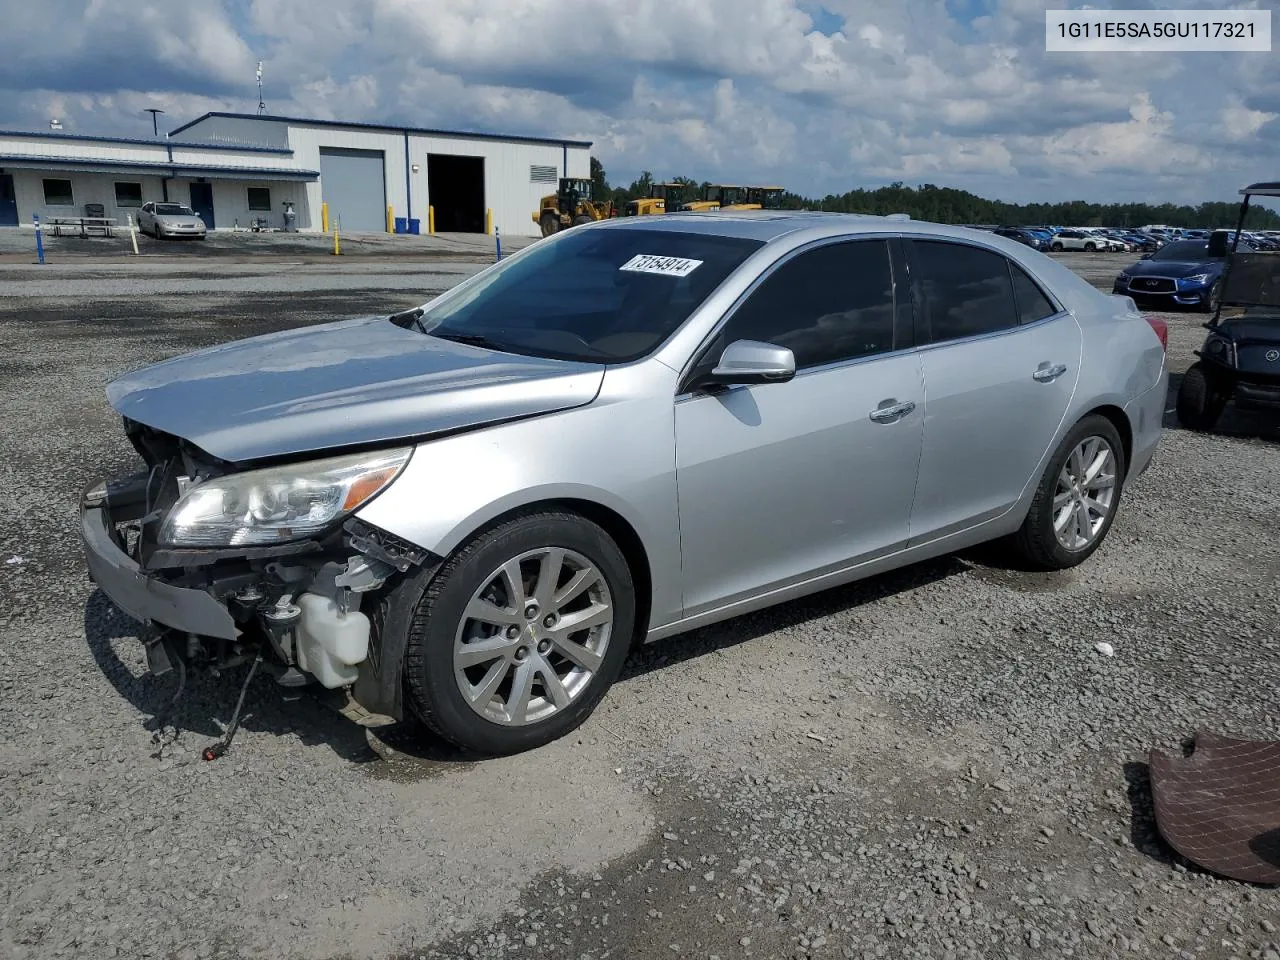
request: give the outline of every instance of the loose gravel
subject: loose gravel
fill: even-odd
[[[312,695],[287,700],[269,679],[254,681],[244,725],[227,757],[205,764],[198,753],[226,724],[242,674],[192,678],[172,724],[156,730],[175,683],[145,675],[134,625],[87,582],[75,530],[75,497],[83,483],[132,463],[101,389],[122,370],[231,337],[405,306],[466,272],[370,263],[202,266],[194,278],[138,267],[69,267],[58,277],[9,277],[0,284],[0,400],[12,426],[0,436],[0,655],[0,850],[0,957],[446,958],[465,957],[1170,957],[1280,960],[1280,892],[1217,879],[1180,860],[1154,831],[1145,758],[1203,729],[1247,737],[1280,738],[1279,683],[1280,439],[1271,419],[1231,409],[1214,437],[1184,432],[1172,417],[1153,468],[1127,490],[1107,544],[1081,568],[1051,576],[1008,569],[983,550],[929,562],[639,649],[598,712],[576,735],[521,757],[479,762],[395,729],[371,738]],[[1202,336],[1197,314],[1162,314],[1170,323],[1170,365],[1179,374]],[[1063,260],[1103,287],[1130,257],[1066,255]]]

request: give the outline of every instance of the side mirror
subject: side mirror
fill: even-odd
[[[728,345],[723,351],[715,368],[702,379],[702,383],[725,385],[774,383],[788,381],[795,377],[796,369],[793,352],[788,348],[758,341],[738,340]]]

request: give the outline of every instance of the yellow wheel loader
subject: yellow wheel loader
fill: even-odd
[[[733,188],[736,192],[733,199],[722,203],[720,209],[727,210],[776,209],[780,207],[781,198],[786,188],[774,186],[751,186],[744,188]]]
[[[580,178],[560,178],[557,193],[543,196],[538,210],[533,215],[534,222],[539,224],[543,237],[573,226],[605,219],[615,216],[612,203],[592,200],[592,180]]]
[[[734,191],[741,191],[742,187],[720,184],[707,185],[703,192],[702,198],[685,202],[679,209],[686,211],[709,211],[722,209],[726,201],[726,196],[735,196]]]
[[[664,182],[651,184],[649,197],[629,201],[626,207],[624,216],[656,215],[681,210],[685,195],[693,188],[683,182]]]

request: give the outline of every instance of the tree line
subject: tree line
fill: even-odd
[[[784,208],[881,215],[903,212],[914,219],[943,223],[993,225],[1025,225],[1139,227],[1148,224],[1165,224],[1176,227],[1195,228],[1236,227],[1239,202],[1206,202],[1195,205],[1132,203],[1103,204],[1077,200],[1054,203],[1013,204],[984,198],[964,190],[925,184],[914,187],[898,182],[872,190],[862,188],[812,199],[787,191],[780,201]],[[593,157],[591,163],[594,197],[612,201],[619,208],[631,200],[648,196],[654,177],[647,170],[626,188],[610,186],[603,166]],[[1251,206],[1245,225],[1250,229],[1280,229],[1280,215],[1269,208]],[[711,184],[686,177],[672,177],[665,181],[685,183],[696,197]]]

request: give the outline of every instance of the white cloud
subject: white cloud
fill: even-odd
[[[779,182],[814,196],[891,179],[922,179],[1014,200],[1078,197],[1191,201],[1232,197],[1239,183],[1275,175],[1259,143],[1280,133],[1280,87],[1265,55],[1079,55],[1044,52],[1044,0],[988,0],[977,20],[957,23],[940,0],[824,0],[823,6],[845,22],[827,37],[794,0],[371,0],[356,4],[325,0],[43,0],[25,5],[9,2],[0,42],[0,125],[43,127],[54,110],[70,129],[141,133],[151,125],[142,108],[161,106],[174,124],[209,109],[254,110],[253,63],[264,59],[268,108],[276,113],[589,138],[613,179],[625,181],[642,170],[714,180]],[[41,51],[62,51],[57,70]]]

